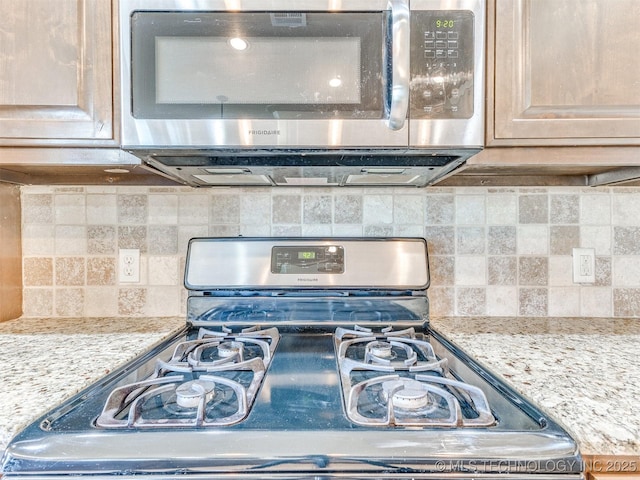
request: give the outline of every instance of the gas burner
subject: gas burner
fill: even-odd
[[[237,357],[242,362],[243,343],[236,341],[227,341],[221,342],[218,346],[218,353],[219,357],[225,358],[232,357]]]
[[[186,382],[178,386],[175,391],[176,395],[176,402],[180,407],[187,408],[196,408],[204,400],[205,403],[209,402],[215,395],[215,382],[199,379]]]
[[[382,341],[375,341],[368,343],[366,347],[367,353],[372,359],[389,359],[393,357],[392,345],[390,342]]]
[[[416,365],[418,361],[418,356],[411,345],[401,342],[392,340],[384,341],[375,340],[373,341],[368,341],[365,346],[364,362],[369,363],[387,365],[391,365],[393,360],[397,360],[401,361],[403,365],[408,366]],[[358,339],[366,341],[369,338]],[[354,344],[361,343],[355,340]]]
[[[219,367],[236,364],[241,364],[245,359],[244,351],[245,353],[244,342],[248,340],[241,341],[231,340],[222,341],[221,339],[203,339],[199,340],[189,341],[178,345],[171,360],[174,363],[188,363],[193,369],[211,371]],[[269,347],[267,343],[259,340],[251,341],[247,342],[252,344],[250,358],[257,358],[264,359]]]
[[[391,380],[387,381],[382,384],[382,398],[385,403],[391,402],[394,408],[415,411],[423,411],[431,404],[430,412],[436,409],[435,402],[433,397],[421,382],[411,379],[400,379],[398,380]]]

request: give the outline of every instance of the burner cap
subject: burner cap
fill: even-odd
[[[176,401],[179,406],[185,408],[193,408],[198,407],[201,398],[205,397],[205,403],[215,396],[215,383],[211,381],[199,380],[200,379],[186,382],[180,385],[176,389]]]
[[[218,355],[222,358],[227,358],[239,354],[243,347],[242,342],[234,341],[227,341],[221,342],[218,346]]]
[[[373,341],[367,345],[370,354],[379,358],[388,358],[392,357],[392,346],[390,342],[382,341]]]
[[[383,383],[383,388],[388,401],[390,392],[394,407],[407,410],[419,410],[428,406],[430,402],[430,398],[429,393],[419,381],[408,379],[394,380]]]

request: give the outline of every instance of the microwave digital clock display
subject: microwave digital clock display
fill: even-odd
[[[435,24],[436,28],[454,28],[455,21],[451,19],[439,19],[435,21]]]

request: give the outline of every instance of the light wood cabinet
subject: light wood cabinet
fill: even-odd
[[[22,312],[22,261],[21,238],[21,221],[20,190],[15,186],[0,183],[0,322],[19,317]]]
[[[114,146],[112,14],[111,0],[0,0],[0,145],[27,146]]]
[[[640,145],[640,0],[488,0],[488,103],[487,146],[592,145]]]
[[[640,456],[630,455],[592,455],[588,454],[583,456],[586,476],[586,480],[640,480]]]
[[[619,473],[603,474],[591,474],[591,473],[587,476],[589,480],[640,480],[640,474]]]

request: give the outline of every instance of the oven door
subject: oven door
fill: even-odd
[[[124,147],[247,147],[256,146],[325,148],[339,147],[386,146],[395,147],[408,145],[408,130],[405,125],[409,94],[409,10],[407,0],[353,1],[343,8],[339,2],[287,0],[235,2],[212,0],[190,2],[188,10],[180,0],[153,1],[153,10],[142,0],[120,0],[123,143]]]

